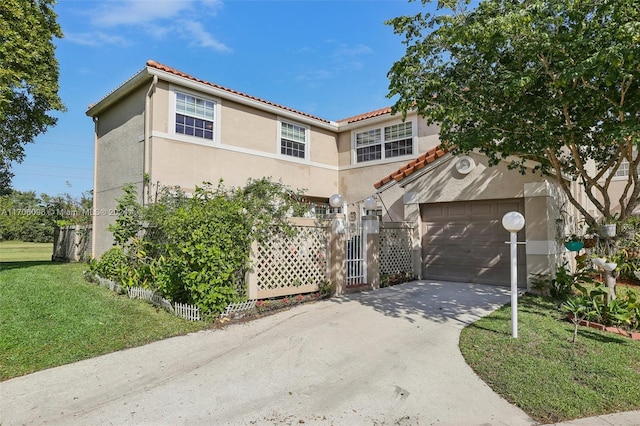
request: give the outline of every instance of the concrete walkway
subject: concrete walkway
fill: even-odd
[[[473,373],[460,354],[458,344],[460,329],[510,300],[507,289],[488,286],[421,281],[363,294],[303,305],[249,323],[232,325],[224,329],[198,332],[44,371],[0,383],[0,422],[3,426],[29,424],[90,425],[155,424],[222,425],[258,424],[379,425],[534,425],[534,421],[522,411],[504,401]]]

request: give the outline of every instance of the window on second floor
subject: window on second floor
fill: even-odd
[[[215,102],[188,94],[176,92],[175,109],[175,132],[181,134],[192,136],[209,140],[213,140],[214,136],[214,120]]]
[[[614,179],[617,178],[624,178],[626,179],[629,175],[630,167],[629,169],[629,164],[628,160],[624,159],[623,159],[619,167],[614,175]],[[638,170],[640,174],[640,166],[638,166]]]
[[[405,122],[397,124],[355,133],[356,163],[378,160],[387,159],[413,154],[413,127],[412,122]]]
[[[280,153],[283,155],[291,156],[296,158],[305,159],[307,150],[308,130],[306,127],[282,121],[280,121]]]

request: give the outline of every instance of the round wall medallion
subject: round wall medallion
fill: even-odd
[[[466,155],[458,157],[456,165],[456,170],[460,173],[465,175],[471,172],[475,167],[475,162],[472,157]]]

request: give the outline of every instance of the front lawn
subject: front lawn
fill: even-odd
[[[460,338],[460,348],[467,362],[490,387],[508,401],[520,407],[534,419],[543,423],[550,423],[616,412],[640,410],[640,342],[602,331],[581,327],[576,342],[572,344],[573,326],[570,322],[562,320],[564,314],[557,310],[557,304],[551,300],[533,296],[524,296],[519,299],[518,309],[518,339],[511,338],[511,306],[507,305],[464,329]]]
[[[9,262],[0,261],[0,381],[10,378],[127,348],[141,345],[172,336],[184,334],[202,329],[205,324],[186,321],[140,300],[134,300],[119,296],[109,290],[85,281],[81,272],[87,267],[83,264],[57,263],[39,260]],[[8,247],[4,243],[0,243],[0,249]],[[27,254],[26,259],[34,257]],[[2,260],[7,258],[0,254]]]

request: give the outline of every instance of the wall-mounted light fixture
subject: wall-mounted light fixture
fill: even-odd
[[[473,158],[467,155],[462,155],[457,158],[456,166],[456,170],[461,174],[465,175],[470,173],[475,167],[475,162]]]

